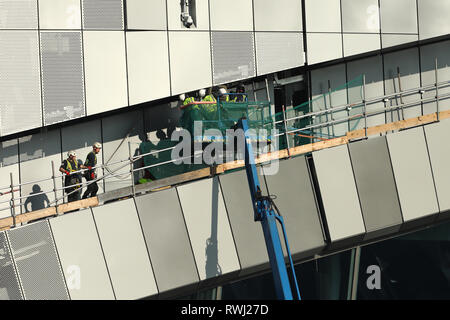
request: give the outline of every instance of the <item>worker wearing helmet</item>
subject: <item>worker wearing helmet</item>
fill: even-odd
[[[218,89],[214,88],[213,90],[209,89],[208,91],[209,91],[207,95],[202,99],[202,101],[207,102],[213,102],[215,103],[206,104],[202,104],[202,113],[206,121],[207,120],[217,120],[217,100],[213,93],[214,92],[218,93]]]
[[[85,172],[85,177],[88,182],[90,182],[87,187],[87,189],[83,195],[83,199],[96,196],[98,189],[97,181],[91,182],[97,178],[96,174],[97,156],[101,149],[101,145],[98,141],[93,144],[93,150],[87,155],[85,163],[81,167],[89,170]]]
[[[218,99],[222,102],[229,102],[229,95],[227,93],[227,87],[225,86],[221,86],[218,91],[219,97],[218,95]]]
[[[236,89],[236,94],[233,100],[233,102],[235,102],[239,103],[244,102],[247,100],[247,96],[245,93],[245,89],[244,85],[240,84],[239,84]]]
[[[183,112],[180,119],[180,126],[189,131],[191,135],[193,134],[194,122],[196,120],[196,115],[198,112],[198,105],[194,105],[195,99],[193,96],[189,96],[188,94],[181,94],[178,99],[182,102],[183,108]]]
[[[69,187],[64,190],[68,193],[68,202],[76,201],[81,199],[81,185],[82,181],[80,173],[73,173],[80,170],[82,165],[83,165],[81,160],[77,160],[75,151],[69,151],[67,155],[68,159],[64,160],[59,170],[61,173],[65,174],[65,187]],[[70,188],[69,186],[74,186]]]

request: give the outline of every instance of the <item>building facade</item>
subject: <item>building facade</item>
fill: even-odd
[[[179,94],[225,84],[231,89],[242,82],[251,100],[270,100],[274,113],[312,100],[306,113],[348,104],[361,99],[361,85],[347,85],[364,75],[365,98],[369,99],[434,84],[443,81],[450,80],[450,2],[445,0],[190,0],[186,2],[175,0],[0,0],[0,187],[8,188],[11,182],[22,185],[12,194],[19,214],[42,208],[63,195],[61,191],[52,192],[41,198],[40,192],[54,189],[52,180],[40,181],[52,177],[52,163],[57,169],[69,150],[75,150],[81,159],[89,152],[93,142],[100,141],[103,147],[98,159],[101,164],[115,163],[99,173],[112,175],[101,183],[100,192],[108,192],[132,185],[127,170],[116,163],[139,153],[139,145],[144,141],[158,142],[157,131],[167,134],[180,127]],[[187,216],[177,218],[183,239],[198,235],[198,249],[193,244],[187,259],[192,262],[184,278],[161,289],[147,271],[155,267],[155,260],[140,258],[140,266],[148,279],[142,282],[142,291],[128,287],[121,281],[111,283],[104,277],[98,297],[140,298],[186,286],[190,290],[181,290],[176,296],[201,290],[202,286],[192,289],[191,283],[203,283],[206,288],[214,287],[207,279],[214,278],[207,269],[200,268],[198,260],[204,253],[202,232],[194,232]],[[311,298],[347,298],[353,295],[347,278],[353,276],[338,270],[352,270],[357,249],[317,260],[313,258],[326,244],[319,218],[311,223],[312,232],[307,248],[296,247],[299,272],[316,272],[321,279],[339,275],[348,286],[319,291],[320,282],[310,284],[318,294],[310,294]],[[415,103],[402,117],[409,118],[436,112],[438,103],[419,101],[434,96],[433,92],[419,93],[370,105],[369,111],[380,113],[368,119],[367,127],[402,120],[399,114],[385,109],[404,103]],[[237,248],[223,253],[230,275],[239,274],[239,279],[267,271],[267,264],[252,262],[259,267],[246,269]],[[221,235],[226,243],[237,242],[231,216],[232,190],[226,190],[226,182],[220,181],[224,199],[219,216],[232,225]],[[30,231],[54,237],[57,246],[73,249],[57,230],[66,230],[62,223],[54,221],[45,226],[41,222]],[[180,187],[174,194],[166,194],[161,198],[178,198],[181,207],[163,210],[188,215],[199,208],[188,208],[189,188]],[[373,244],[373,249],[361,249],[361,267],[371,264],[369,256],[383,256],[382,244]],[[333,126],[333,136],[364,127],[361,122],[349,122]],[[11,194],[0,196],[0,218],[10,217]],[[404,206],[389,213],[394,226],[409,219]],[[128,220],[130,229],[136,228],[135,219],[141,220],[140,201],[136,200]],[[223,297],[252,298],[236,294],[237,287],[225,284],[226,279],[221,282]],[[130,240],[143,251],[152,231],[145,229],[146,235]],[[90,236],[96,237],[90,217],[86,214],[75,222],[90,226]],[[115,255],[114,242],[106,232],[99,236]],[[63,274],[55,288],[67,287],[67,265],[63,265]],[[24,297],[27,290],[24,279],[18,294],[8,290],[8,297]],[[357,298],[374,298],[373,292],[362,287]],[[106,265],[99,262],[97,271],[104,276],[113,272]],[[188,27],[181,18],[183,10],[189,13],[193,23]],[[448,98],[440,100],[439,111],[450,109]],[[101,224],[102,208],[93,210],[95,222]],[[377,297],[405,297],[398,290]],[[376,145],[389,157],[395,157],[394,150]],[[368,234],[367,221],[361,218],[358,228]],[[104,229],[113,234],[115,229],[104,217]],[[331,90],[334,96],[323,103],[319,98]],[[310,182],[310,206],[317,196]],[[444,261],[440,255],[449,252],[436,249],[436,261]],[[10,248],[21,239],[12,240],[16,229],[8,238]],[[222,178],[233,186],[241,178]],[[303,164],[306,170],[299,181],[306,179],[310,165]],[[56,274],[61,262],[52,256]],[[438,236],[439,246],[446,247],[446,239]],[[214,181],[198,188],[208,191]],[[355,110],[345,110],[340,112],[350,117]],[[449,94],[449,88],[442,88],[439,95]],[[70,296],[61,289],[55,296]],[[329,271],[322,274],[317,272],[322,267]],[[320,161],[318,155],[314,160],[316,167]],[[97,247],[92,255],[101,254]],[[397,186],[402,178],[395,176]],[[263,282],[255,280],[254,288]],[[56,187],[63,187],[61,178]],[[387,140],[391,147],[397,142]]]

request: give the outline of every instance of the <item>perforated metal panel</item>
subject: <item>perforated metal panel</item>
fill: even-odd
[[[0,0],[0,29],[37,29],[38,24],[37,9],[37,0]]]
[[[42,76],[44,121],[45,125],[48,125],[81,117],[85,115],[83,70],[81,32],[43,32],[41,36]]]
[[[84,29],[99,29],[118,30],[123,29],[123,4],[122,0],[83,0],[83,25]]]
[[[49,226],[46,220],[41,222],[33,223],[21,228],[8,231],[12,254],[17,267],[18,275],[22,286],[25,299],[30,300],[42,300],[46,299],[59,300],[68,300],[69,298],[62,272],[59,262]]]
[[[213,63],[213,84],[219,84],[252,77],[255,77],[255,59],[253,33],[251,32],[212,32],[211,35],[212,55]]]
[[[302,35],[299,33],[276,33],[272,32],[264,33],[256,33],[256,51],[257,69],[258,75],[264,74],[296,67],[300,66],[304,64],[303,53],[303,44]]]
[[[14,265],[12,261],[9,246],[4,231],[0,235],[0,300],[22,300],[23,298]]]
[[[41,104],[39,66],[38,33],[34,31],[0,31],[0,125],[1,136],[42,126],[41,113]]]

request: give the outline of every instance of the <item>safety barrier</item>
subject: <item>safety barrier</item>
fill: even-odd
[[[436,102],[436,116],[427,118],[426,123],[440,120],[440,104],[443,99],[450,98],[450,94],[440,94],[440,90],[450,86],[450,81],[438,82],[437,60],[435,66],[435,83],[417,88],[400,91],[375,98],[366,99],[366,83],[364,75],[353,80],[344,86],[347,90],[359,87],[360,82],[360,98],[350,103],[332,107],[333,92],[329,86],[327,93],[290,110],[283,109],[281,113],[271,115],[271,127],[276,129],[280,132],[270,137],[272,138],[284,137],[286,147],[282,146],[278,149],[271,149],[274,145],[268,145],[269,150],[260,150],[259,154],[268,154],[272,151],[282,150],[289,157],[296,148],[302,152],[310,152],[314,149],[307,146],[319,143],[324,146],[329,146],[347,142],[351,139],[359,139],[366,138],[369,134],[368,130],[376,130],[367,126],[368,118],[388,112],[396,113],[400,122],[405,120],[404,110],[425,103]],[[74,185],[65,187],[57,188],[57,180],[63,177],[56,174],[55,165],[52,160],[52,176],[48,178],[14,184],[13,174],[10,172],[10,185],[0,188],[0,196],[11,194],[10,200],[1,200],[0,204],[9,203],[9,207],[0,209],[0,211],[9,210],[16,226],[15,218],[18,212],[17,208],[25,205],[23,199],[40,195],[53,193],[55,199],[48,204],[57,206],[64,202],[66,196],[79,191],[75,190],[58,198],[58,192],[74,187]],[[99,165],[92,169],[105,169],[107,173],[96,179],[78,184],[81,188],[86,187],[92,183],[117,177],[129,180],[133,196],[136,191],[136,182],[134,176],[136,172],[157,168],[164,172],[167,165],[172,165],[176,162],[191,158],[191,155],[174,159],[170,159],[145,165],[139,168],[134,167],[136,161],[170,152],[176,147],[174,146],[148,152],[133,157],[131,150],[131,142],[128,142],[129,158],[118,161]],[[15,194],[24,186],[46,181],[53,181],[53,189],[16,198]],[[342,123],[354,123],[359,124],[363,121],[362,130],[349,130],[340,134],[336,134],[335,126]],[[384,103],[384,108],[378,111],[368,112],[368,106],[380,102]],[[184,173],[207,167],[205,164],[182,167]],[[322,110],[304,113],[320,100],[324,102]],[[403,103],[403,98],[408,96],[420,94],[421,98],[411,102]],[[434,97],[423,98],[424,94],[430,91],[435,91]],[[402,101],[397,105],[386,106],[393,99]],[[356,111],[352,115],[342,116],[342,111]],[[271,156],[264,156],[258,161],[271,161]],[[126,173],[117,173],[125,167],[130,167]],[[83,169],[73,173],[80,174],[90,169]],[[392,126],[392,130],[399,130],[401,126]],[[113,170],[108,167],[120,165]],[[243,166],[240,161],[235,167]],[[292,140],[292,136],[301,138]],[[230,165],[227,169],[232,169],[234,165]],[[176,172],[171,175],[176,175],[183,172]],[[119,146],[125,141],[125,138]]]

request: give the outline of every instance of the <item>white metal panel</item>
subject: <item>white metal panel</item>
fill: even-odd
[[[427,0],[418,0],[418,12],[420,39],[430,38],[450,33],[450,21],[448,18],[450,14],[450,2],[446,0],[435,0],[431,1]]]
[[[21,189],[22,202],[25,202],[22,212],[32,211],[42,209],[50,205],[48,204],[56,199],[53,191],[52,169],[52,160],[54,163],[56,176],[61,178],[56,178],[56,185],[58,189],[62,189],[63,183],[62,174],[58,173],[62,161],[61,156],[61,142],[59,130],[53,130],[45,133],[39,133],[19,138],[20,175],[21,179],[21,183],[26,183],[44,179],[50,179],[44,181],[23,185]],[[56,196],[60,199],[63,195],[62,191],[58,191]],[[50,193],[40,195],[38,194],[45,191]]]
[[[132,185],[131,184],[130,166],[125,163],[117,163],[130,157],[128,143],[130,142],[132,156],[138,155],[140,142],[145,141],[143,126],[143,110],[136,110],[134,111],[112,116],[102,119],[103,154],[104,158],[103,160],[104,164],[116,163],[117,164],[108,165],[105,169],[104,174],[109,176],[105,178],[105,190],[109,191]],[[135,172],[134,177],[138,181],[139,172]],[[136,162],[134,168],[138,168],[140,163]]]
[[[5,135],[35,128],[42,126],[41,94],[40,79],[39,48],[38,31],[0,31],[0,126],[0,135]]]
[[[347,63],[347,75],[349,79],[353,79],[363,74],[365,75],[366,86],[365,89],[366,99],[370,99],[382,96],[384,95],[383,70],[382,65],[382,57],[378,55],[373,57],[355,60]],[[367,117],[367,126],[374,126],[385,123],[385,114]],[[361,86],[348,88],[349,101],[354,102],[355,99],[360,100],[362,96],[361,93]],[[367,105],[367,112],[375,112],[384,110],[384,102],[380,102]],[[364,120],[360,120],[356,129],[364,128]],[[359,107],[355,113],[359,113],[362,111]]]
[[[349,56],[372,51],[380,49],[380,34],[343,34],[344,48],[344,56]]]
[[[90,115],[107,111],[126,106],[128,105],[125,48],[124,32],[116,31],[86,31],[83,33],[84,47],[85,75],[86,91],[86,102],[87,114]]]
[[[81,8],[79,0],[60,0],[56,1],[52,0],[39,0],[39,25],[40,29],[81,29]]]
[[[172,95],[212,86],[211,56],[209,32],[169,32],[170,63],[172,90]]]
[[[204,31],[209,30],[210,23],[209,18],[209,11],[208,0],[194,0],[195,6],[195,24],[188,28],[184,27],[180,17],[181,13],[181,1],[177,0],[167,0],[168,18],[168,29],[171,30],[200,30]]]
[[[150,193],[135,198],[136,205],[153,268],[159,291],[161,293],[188,287],[197,287],[199,281],[197,269],[188,234],[177,192],[175,188],[171,188],[160,192]]]
[[[0,29],[38,29],[38,23],[37,0],[0,0]]]
[[[184,185],[177,188],[196,261],[201,281],[240,270],[240,266],[235,245],[233,238],[221,189],[219,184],[218,177]]]
[[[381,35],[382,39],[382,47],[385,48],[387,47],[399,45],[405,43],[413,42],[418,40],[418,35],[414,35],[396,34],[383,34]]]
[[[356,1],[352,0],[341,0],[342,14],[343,32],[355,32],[376,33],[380,32],[378,0],[360,0]]]
[[[435,78],[435,63],[437,58],[438,82],[448,81],[450,78],[450,58],[449,54],[450,50],[450,41],[445,41],[423,46],[420,48],[421,78],[422,85],[434,85],[436,81]],[[425,103],[423,107],[423,113],[426,114],[433,113],[437,111],[435,102],[428,103]],[[440,110],[450,110],[449,97],[444,99],[440,98],[439,109]],[[439,96],[445,95],[450,93],[450,87],[439,88]],[[436,96],[435,90],[425,92],[423,96],[425,98],[432,98]]]
[[[445,119],[437,123],[424,126],[426,140],[430,158],[432,171],[439,204],[440,212],[444,212],[450,210],[450,197],[448,197],[450,189],[450,167],[448,164],[450,157],[450,146],[446,143],[441,143],[444,141],[449,141],[450,137],[450,119]]]
[[[343,54],[342,49],[342,34],[312,33],[307,33],[307,59],[309,65],[317,63],[335,59],[342,58]]]
[[[306,32],[341,32],[341,9],[340,0],[305,0],[306,20]]]
[[[393,1],[389,0],[380,0],[381,26],[381,33],[413,33],[417,34],[417,11],[416,0],[397,0]]]
[[[344,105],[347,103],[347,90],[345,86],[346,83],[345,64],[339,64],[330,67],[313,70],[311,72],[312,107],[312,111],[316,111],[329,109],[333,107]],[[338,136],[344,134],[348,131],[348,124],[346,122],[326,128],[320,129],[322,134],[334,135]],[[335,120],[345,118],[348,116],[348,112],[344,110],[345,111],[333,112],[333,116]],[[332,120],[331,115],[326,116],[318,116],[315,123],[321,123]],[[328,82],[332,90],[331,101],[330,103],[330,96],[323,97],[323,94],[328,93]]]
[[[137,213],[135,204],[133,199],[129,199],[93,208],[94,219],[98,229],[98,232],[113,286],[116,298],[120,300],[137,299],[155,295],[158,291],[154,277],[152,267]]]
[[[403,90],[411,89],[420,87],[420,80],[419,57],[417,48],[410,49],[387,54],[384,55],[385,93],[389,94],[400,91],[399,88]],[[398,97],[390,100],[390,105],[399,105],[403,101],[404,103],[413,102],[421,99],[419,94],[413,94],[401,99]],[[421,106],[419,102],[417,105],[404,110],[405,119],[421,115]],[[393,113],[389,113],[387,117],[388,121],[402,120],[398,118],[397,112]],[[399,68],[400,74],[400,87],[398,79],[397,68]]]
[[[49,220],[56,245],[70,295],[72,300],[109,300],[114,299],[114,295],[108,272],[100,243],[90,208],[78,212],[72,213],[56,218]]]
[[[256,53],[257,71],[258,75],[261,75],[297,67],[304,65],[303,51],[303,37],[301,33],[257,32],[256,34]]]
[[[326,218],[326,221],[331,241],[336,241],[365,233],[365,228],[350,159],[347,145],[343,145],[336,147],[322,150],[312,153]]]
[[[438,213],[439,211],[428,151],[424,134],[423,127],[418,127],[387,135],[388,145],[393,169],[403,216],[405,222]]]
[[[169,62],[168,53],[168,43],[167,32],[159,31],[151,31],[147,32],[127,32],[127,39],[128,78],[129,86],[130,105],[136,104],[165,97],[170,96]]]
[[[151,30],[167,30],[166,7],[166,0],[129,0],[126,1],[127,27],[128,30],[132,29]]]
[[[253,31],[253,9],[252,0],[215,0],[210,2],[211,30],[216,31]]]
[[[259,0],[254,2],[254,15],[255,31],[302,31],[302,9],[301,0],[279,0],[275,1],[271,0]]]

